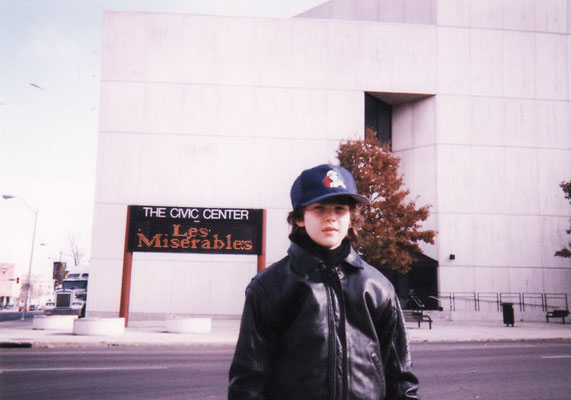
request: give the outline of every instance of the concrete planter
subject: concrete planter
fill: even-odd
[[[212,318],[185,318],[183,319],[172,319],[166,321],[166,331],[172,333],[210,333],[212,325]]]
[[[68,332],[72,332],[74,327],[74,321],[78,319],[78,316],[74,315],[54,315],[50,316],[34,316],[33,321],[33,330],[56,330]]]
[[[82,319],[78,319],[74,322],[73,333],[76,335],[99,336],[119,336],[123,334],[125,330],[125,318],[84,318]]]

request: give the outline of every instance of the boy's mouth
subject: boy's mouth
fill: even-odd
[[[326,232],[332,232],[337,231],[337,229],[333,227],[326,227],[321,231]]]

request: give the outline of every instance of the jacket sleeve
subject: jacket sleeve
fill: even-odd
[[[419,399],[417,394],[419,381],[412,371],[412,361],[404,319],[399,300],[396,294],[393,298],[392,305],[389,309],[386,314],[389,314],[385,320],[386,327],[381,328],[384,334],[381,338],[382,342],[381,345],[383,352],[383,361],[387,387],[387,400],[415,400]]]
[[[262,293],[254,280],[246,290],[246,297],[237,345],[229,373],[228,400],[247,399],[264,399],[269,398],[270,356],[269,351],[270,347],[267,313],[263,310],[267,309],[267,304],[263,300]]]

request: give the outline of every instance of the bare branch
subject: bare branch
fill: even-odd
[[[83,248],[80,238],[79,237],[73,234],[69,234],[69,240],[70,252],[73,256],[74,266],[78,266],[80,263],[84,255]]]

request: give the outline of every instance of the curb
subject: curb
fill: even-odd
[[[0,348],[31,348],[33,347],[33,343],[29,342],[0,342]]]
[[[110,341],[84,342],[59,342],[39,341],[37,342],[0,342],[0,349],[6,349],[13,348],[17,349],[32,348],[78,348],[101,347],[198,347],[235,347],[235,343],[217,342],[181,342],[169,343],[163,342],[141,341],[126,342]],[[569,342],[570,338],[517,338],[511,339],[501,338],[497,339],[489,338],[484,339],[440,340],[411,340],[410,344],[456,344],[479,343],[486,343],[547,342]]]
[[[161,347],[165,348],[170,347],[189,347],[204,348],[215,347],[234,348],[236,344],[226,343],[192,342],[182,343],[170,343],[148,342],[81,342],[43,342],[41,341],[32,343],[30,342],[23,343],[9,342],[0,343],[0,349],[9,348],[33,348],[37,349],[62,348],[81,348],[104,347]]]

